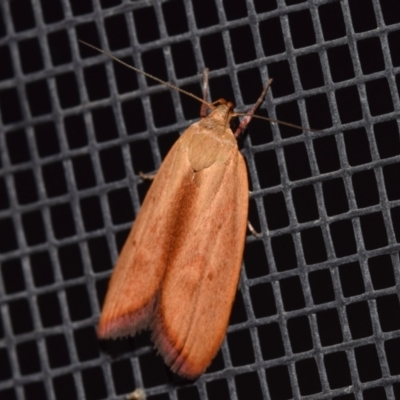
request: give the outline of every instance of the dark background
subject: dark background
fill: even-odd
[[[399,138],[400,4],[392,0],[234,0],[181,0],[159,1],[87,0],[2,0],[0,4],[0,399],[118,399],[138,387],[144,387],[149,399],[274,399],[400,399],[400,265],[400,143]],[[202,69],[210,68],[211,98],[233,100],[239,111],[245,111],[255,102],[269,76],[275,80],[259,113],[319,131],[301,131],[254,119],[240,143],[248,165],[251,186],[250,221],[263,235],[259,240],[248,234],[240,286],[225,342],[209,369],[195,382],[184,381],[171,373],[154,351],[147,332],[128,340],[100,343],[94,334],[111,269],[150,183],[141,181],[137,173],[155,171],[179,134],[199,116],[200,104],[130,71],[76,42],[79,37],[150,73],[199,95]]]

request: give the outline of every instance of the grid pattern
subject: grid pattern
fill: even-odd
[[[116,399],[141,386],[150,399],[400,399],[400,310],[399,295],[400,191],[399,90],[400,6],[391,0],[234,0],[181,0],[159,1],[95,0],[11,0],[0,2],[0,399]],[[209,369],[194,383],[173,376],[153,350],[147,332],[133,339],[99,344],[94,333],[111,269],[149,185],[137,173],[155,171],[180,132],[198,118],[199,105],[78,45],[79,37],[150,73],[199,95],[201,71],[209,66],[211,97],[233,99],[241,112],[253,104],[268,76],[275,79],[259,114],[322,131],[302,131],[254,120],[240,143],[247,162],[252,189],[250,197],[250,221],[264,235],[259,239],[248,235],[240,285],[225,342]]]

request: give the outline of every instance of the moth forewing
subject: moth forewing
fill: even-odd
[[[101,338],[134,334],[142,328],[151,327],[156,346],[174,371],[186,377],[194,378],[204,371],[218,351],[225,334],[239,278],[247,223],[248,201],[248,186],[246,166],[229,125],[230,108],[221,104],[207,117],[189,127],[172,148],[160,168],[147,194],[113,272],[100,321],[98,333]]]

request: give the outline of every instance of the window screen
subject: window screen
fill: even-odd
[[[154,1],[102,0],[5,0],[0,2],[0,399],[121,399],[136,388],[144,388],[149,400],[220,399],[330,399],[400,399],[400,262],[400,142],[399,138],[400,4],[392,0],[176,0]],[[77,43],[80,38],[145,71],[201,97],[201,74],[206,66],[210,69],[210,98],[234,101],[238,111],[244,112],[254,104],[268,78],[275,79],[258,113],[309,129],[302,130],[254,119],[238,142],[247,163],[251,187],[249,220],[262,237],[247,236],[241,279],[226,338],[219,353],[205,373],[193,383],[173,375],[153,349],[148,331],[130,339],[99,343],[96,337],[96,327],[112,268],[150,184],[140,178],[139,172],[154,173],[178,136],[199,117],[199,103],[150,80]]]

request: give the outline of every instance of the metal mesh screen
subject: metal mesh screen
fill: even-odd
[[[342,399],[400,399],[400,263],[400,142],[399,138],[400,4],[392,0],[200,0],[140,1],[114,0],[2,0],[0,6],[0,399],[119,399],[137,387],[143,387],[149,399]],[[116,64],[77,43],[79,37],[165,80],[200,95],[201,70],[209,66],[211,97],[233,100],[242,112],[255,102],[269,76],[275,79],[259,114],[322,131],[302,131],[254,120],[240,143],[248,165],[252,192],[250,196],[250,221],[263,234],[260,240],[248,234],[240,285],[225,342],[209,369],[195,383],[182,380],[171,373],[154,351],[147,332],[131,339],[100,344],[94,334],[111,269],[150,183],[141,181],[137,173],[155,171],[178,135],[199,116],[199,104]]]

